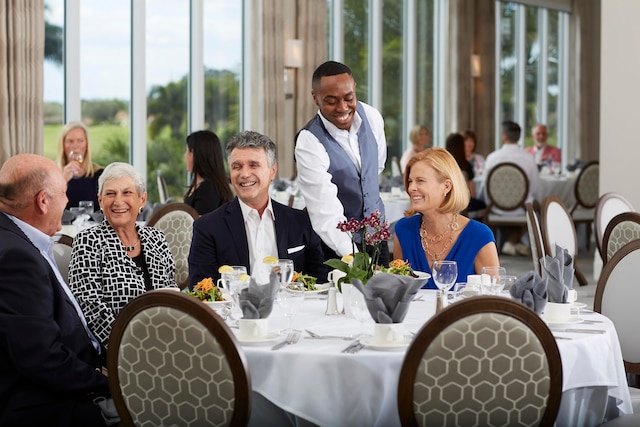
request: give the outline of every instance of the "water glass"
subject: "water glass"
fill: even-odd
[[[293,277],[294,271],[294,265],[293,260],[287,259],[279,259],[278,262],[277,267],[274,267],[274,270],[279,274],[281,287],[285,287],[289,283],[290,283]]]
[[[282,309],[284,314],[288,321],[288,325],[286,333],[292,332],[292,320],[297,314],[304,300],[305,290],[304,284],[299,282],[291,282],[279,290],[277,302]],[[283,333],[286,331],[280,331]]]
[[[221,273],[221,278],[217,282],[217,286],[231,292],[230,287],[231,282],[234,278],[238,278],[244,274],[247,274],[247,270],[245,266],[231,266],[233,271],[229,272],[225,272]]]
[[[349,302],[348,300],[350,314],[357,320],[360,322],[360,332],[358,336],[364,336],[364,324],[371,316],[368,310],[364,296],[357,288],[353,287],[352,288],[349,294]]]
[[[450,261],[446,260],[444,261],[435,261],[432,268],[433,278],[436,285],[440,290],[441,294],[450,289],[455,282],[456,282],[458,273],[456,261]]]
[[[79,207],[83,209],[85,214],[92,215],[94,212],[94,202],[92,201],[80,201],[79,203]]]
[[[491,295],[500,295],[504,287],[505,283],[506,269],[502,267],[489,266],[482,268],[482,284],[484,293]]]

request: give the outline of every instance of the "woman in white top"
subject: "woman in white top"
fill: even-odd
[[[410,132],[409,137],[411,144],[403,154],[400,161],[400,166],[403,174],[404,170],[409,160],[417,153],[429,148],[431,139],[429,129],[423,125],[415,125]]]

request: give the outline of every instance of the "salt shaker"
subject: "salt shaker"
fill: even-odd
[[[327,307],[325,314],[328,315],[338,315],[339,313],[337,306],[337,290],[334,282],[331,280],[331,285],[328,289]]]

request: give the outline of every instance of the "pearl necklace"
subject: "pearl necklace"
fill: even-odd
[[[427,255],[431,257],[435,261],[440,260],[441,256],[448,250],[453,242],[453,234],[458,230],[459,226],[457,222],[457,212],[453,217],[451,221],[447,226],[446,230],[442,233],[434,236],[429,236],[428,232],[423,224],[420,229],[421,243]],[[441,251],[433,253],[429,250],[429,243],[434,244],[438,244],[444,239],[446,235],[450,235],[444,243]]]

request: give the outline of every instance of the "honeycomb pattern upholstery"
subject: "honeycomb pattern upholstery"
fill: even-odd
[[[528,194],[528,189],[529,183],[526,175],[519,166],[513,163],[504,163],[497,166],[491,170],[487,179],[486,187],[490,202],[493,206],[503,210],[513,210],[524,206],[524,202]]]
[[[199,217],[197,211],[192,207],[183,203],[172,203],[162,207],[152,215],[147,224],[161,230],[165,235],[168,245],[173,256],[176,268],[175,273],[175,281],[181,289],[185,288],[188,283],[188,258],[192,237],[192,229],[193,221]]]
[[[634,211],[634,209],[630,202],[620,194],[615,192],[609,192],[604,194],[599,198],[595,208],[594,220],[594,224],[596,245],[602,260],[604,261],[606,251],[604,249],[602,243],[605,230],[608,224],[617,214]]]
[[[145,293],[128,303],[116,319],[110,337],[107,361],[110,389],[123,425],[150,426],[213,426],[244,425],[248,423],[250,411],[250,381],[243,353],[239,350],[232,333],[215,312],[194,298],[172,290],[157,290]]]
[[[626,244],[634,240],[640,239],[640,213],[634,212],[624,212],[613,217],[605,229],[603,240],[604,255],[603,260],[603,265],[607,263],[613,256],[617,252]]]
[[[517,302],[498,297],[475,297],[454,304],[434,316],[419,332],[408,350],[402,367],[398,389],[398,406],[402,425],[465,426],[484,426],[553,425],[559,408],[562,391],[562,366],[559,352],[552,334],[542,320],[531,310]]]

